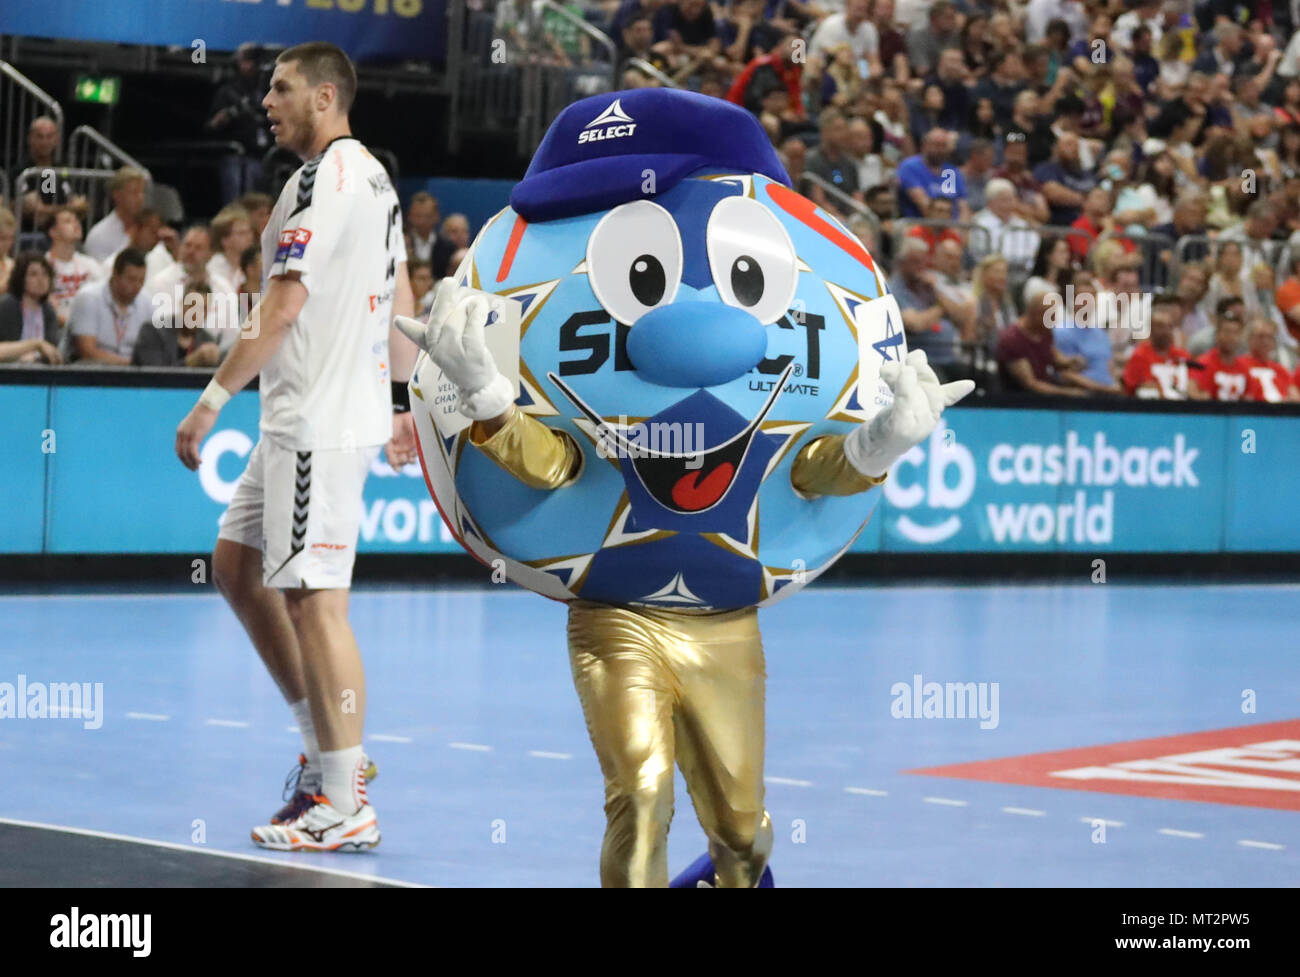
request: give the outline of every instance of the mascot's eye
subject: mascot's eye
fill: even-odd
[[[755,259],[747,255],[741,255],[732,265],[730,279],[732,293],[739,304],[747,308],[756,305],[764,295],[764,280],[762,270]]]
[[[587,274],[592,291],[603,308],[619,322],[630,325],[652,309],[671,303],[676,296],[682,275],[683,251],[680,235],[671,215],[660,205],[643,200],[618,206],[602,217],[589,237],[587,248]]]
[[[797,259],[791,239],[775,215],[756,200],[744,197],[726,197],[714,208],[709,218],[706,232],[708,256],[713,279],[723,303],[748,310],[765,325],[775,322],[789,309],[797,284]]]
[[[666,289],[665,273],[662,264],[653,255],[643,254],[634,260],[629,275],[629,282],[633,296],[645,306],[655,306],[663,296]]]

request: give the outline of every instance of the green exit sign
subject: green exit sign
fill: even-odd
[[[76,79],[75,88],[75,100],[79,102],[87,102],[106,105],[116,105],[119,99],[120,89],[120,77],[110,77],[80,76]]]

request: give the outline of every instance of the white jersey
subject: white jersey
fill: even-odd
[[[263,282],[298,271],[309,296],[279,349],[260,374],[261,433],[283,446],[301,450],[352,449],[384,444],[391,437],[392,417],[388,340],[398,265],[406,261],[399,200],[383,167],[354,137],[341,137],[294,173],[282,191],[262,236]]]
[[[65,317],[70,311],[73,299],[82,286],[103,280],[106,276],[104,267],[93,258],[79,252],[74,252],[72,259],[67,261],[59,260],[52,251],[45,254],[54,271],[54,278],[50,295],[50,299],[59,315]]]

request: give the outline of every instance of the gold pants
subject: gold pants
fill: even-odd
[[[574,681],[605,782],[607,826],[601,853],[601,882],[604,887],[665,887],[668,883],[666,840],[673,812],[673,763],[679,764],[708,843],[720,887],[753,887],[761,876],[772,847],[772,827],[763,802],[765,665],[755,608],[700,615],[575,601],[569,604],[568,637]]]

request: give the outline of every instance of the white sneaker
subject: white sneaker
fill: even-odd
[[[316,803],[295,819],[285,824],[264,825],[253,829],[251,833],[252,840],[260,847],[280,851],[324,851],[357,852],[372,848],[379,844],[381,837],[374,808],[366,802],[354,815],[345,816],[330,805],[325,797],[317,794],[314,799]]]

